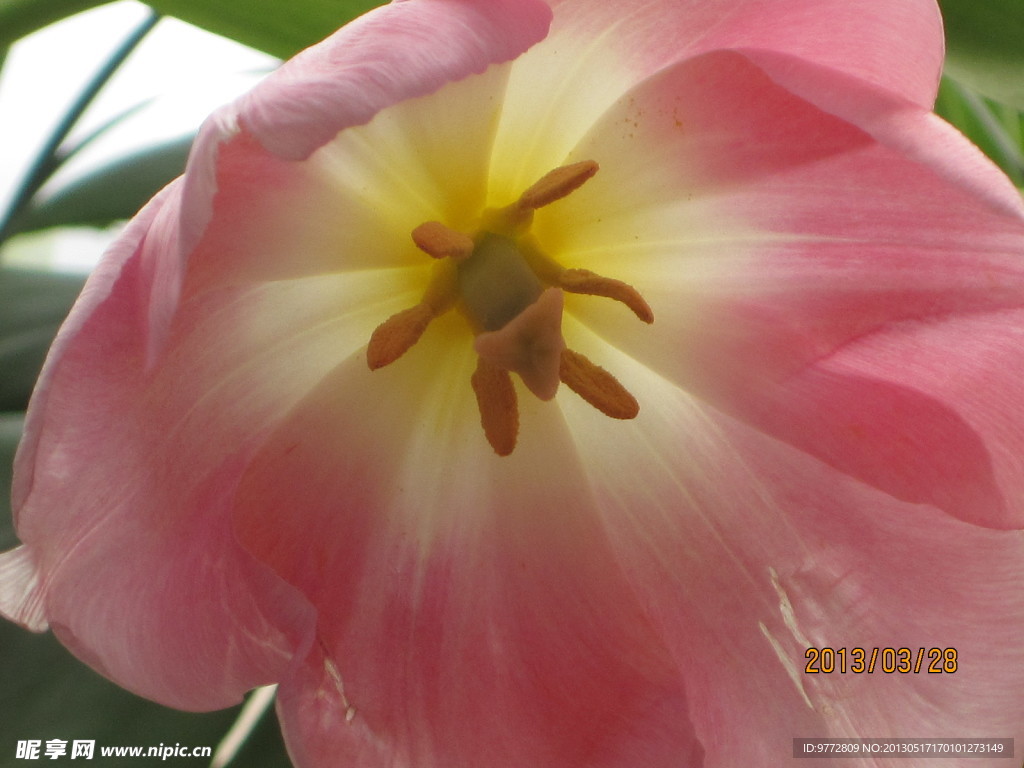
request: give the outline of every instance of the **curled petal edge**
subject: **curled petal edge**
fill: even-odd
[[[116,242],[108,249],[100,263],[92,273],[53,342],[35,387],[25,423],[24,432],[16,453],[11,497],[15,527],[18,523],[18,512],[29,495],[34,477],[34,467],[40,434],[44,425],[51,386],[61,362],[75,342],[75,338],[95,311],[109,296],[128,262],[139,253],[155,220],[168,203],[174,202],[179,179],[165,187],[133,218]],[[153,286],[142,290],[148,290],[152,300],[155,291]]]
[[[13,550],[0,554],[0,614],[34,632],[43,632],[48,628],[43,597],[43,592],[33,552],[26,546],[20,546]]]
[[[484,71],[488,66],[516,58],[547,35],[552,16],[549,6],[536,0],[490,0],[486,4],[469,0],[403,0],[375,9],[352,22],[320,44],[301,52],[236,104],[238,119],[269,151],[285,159],[302,160],[332,139],[341,129],[366,123],[379,111],[397,102],[430,94],[447,83]]]

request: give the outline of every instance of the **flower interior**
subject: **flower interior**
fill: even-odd
[[[417,248],[438,261],[419,304],[388,317],[372,334],[367,351],[367,362],[372,371],[394,363],[419,340],[433,319],[455,309],[466,319],[478,361],[471,379],[485,436],[497,455],[508,456],[515,448],[519,425],[517,397],[511,373],[517,374],[530,393],[545,401],[553,398],[562,382],[605,415],[618,419],[632,419],[640,412],[638,402],[612,374],[566,346],[562,333],[563,291],[610,298],[625,303],[642,322],[653,323],[653,311],[636,289],[626,283],[580,268],[567,268],[546,254],[530,231],[535,211],[570,195],[599,171],[598,163],[588,160],[555,168],[525,190],[512,205],[482,211],[476,231],[471,235],[434,220],[422,223],[410,233]]]

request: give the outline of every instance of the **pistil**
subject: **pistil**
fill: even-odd
[[[544,401],[552,399],[557,392],[560,379],[559,373],[561,356],[566,347],[560,330],[564,303],[562,292],[555,288],[549,288],[510,321],[497,330],[480,333],[475,339],[474,348],[480,357],[501,368],[516,373],[535,396]]]

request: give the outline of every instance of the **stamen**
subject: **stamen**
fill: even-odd
[[[580,187],[597,173],[599,166],[595,161],[588,160],[556,168],[549,172],[525,191],[521,196],[517,204],[519,208],[532,210],[545,206],[570,194]]]
[[[449,257],[457,261],[468,258],[472,254],[474,247],[474,242],[472,238],[460,232],[451,229],[436,221],[428,221],[416,227],[412,232],[412,238],[418,248],[432,257],[439,259]]]
[[[607,278],[585,269],[567,269],[558,276],[558,285],[567,291],[580,294],[600,296],[620,301],[630,308],[639,319],[649,324],[654,320],[653,311],[637,290],[626,283],[611,278]]]
[[[376,328],[371,336],[367,350],[367,360],[370,370],[376,370],[395,362],[418,341],[435,315],[432,307],[426,303],[422,303],[393,315]]]
[[[637,401],[612,374],[567,347],[561,332],[564,291],[610,298],[626,305],[642,322],[653,323],[653,311],[637,290],[626,283],[583,269],[566,269],[547,255],[529,232],[536,210],[572,194],[597,173],[599,164],[588,160],[555,168],[532,185],[511,205],[483,210],[473,238],[438,221],[427,221],[411,231],[414,244],[436,261],[431,279],[419,304],[391,316],[373,331],[367,349],[367,363],[373,371],[396,361],[418,342],[433,319],[457,306],[473,331],[478,362],[471,379],[486,439],[498,456],[509,456],[516,448],[519,426],[517,395],[511,374],[516,373],[531,393],[543,401],[554,398],[562,382],[602,413],[615,419],[632,419],[640,413]]]
[[[367,361],[370,369],[375,370],[393,363],[418,342],[431,321],[454,307],[458,297],[455,263],[443,262],[434,266],[434,274],[420,303],[410,308],[394,314],[378,326],[371,335],[367,350]]]
[[[516,444],[519,422],[516,392],[509,372],[491,364],[483,358],[479,358],[477,367],[471,378],[471,384],[476,396],[482,426],[488,442],[499,456],[509,456],[513,451]]]
[[[618,380],[604,369],[596,365],[584,356],[566,348],[561,354],[560,377],[561,381],[593,406],[609,417],[619,419],[632,419],[639,414],[639,406],[636,400],[621,384]]]

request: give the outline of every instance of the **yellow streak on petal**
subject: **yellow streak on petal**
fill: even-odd
[[[509,456],[515,448],[519,425],[519,418],[516,392],[509,372],[491,364],[483,358],[479,358],[477,367],[471,378],[472,387],[475,393],[481,418],[481,422],[486,438],[498,456]]]
[[[633,419],[639,414],[639,403],[621,384],[614,376],[582,355],[566,348],[561,355],[560,380],[593,406],[609,417],[619,419]]]

